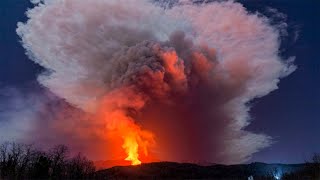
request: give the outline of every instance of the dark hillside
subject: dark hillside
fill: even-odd
[[[246,165],[229,165],[231,166],[223,165],[201,166],[194,164],[184,163],[162,162],[157,163],[143,164],[140,166],[119,166],[104,170],[98,171],[95,176],[99,179],[248,179],[249,176],[253,176],[256,179],[268,179],[267,176],[270,177],[280,176],[286,173],[289,173],[297,171],[303,168],[303,164],[288,165],[282,164],[274,164],[254,163]]]

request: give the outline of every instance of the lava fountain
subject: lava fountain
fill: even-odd
[[[148,150],[150,147],[155,145],[154,135],[150,132],[145,130],[142,130],[140,126],[135,123],[135,121],[130,114],[130,111],[139,111],[144,105],[144,100],[138,95],[132,92],[131,88],[120,88],[115,91],[111,92],[108,96],[104,98],[105,100],[102,105],[100,118],[102,117],[106,123],[106,129],[107,133],[111,139],[114,138],[121,137],[122,141],[122,147],[125,152],[127,156],[125,159],[127,161],[131,161],[131,165],[137,165],[141,164],[141,160],[139,160],[139,153],[142,153],[146,156],[148,156]]]

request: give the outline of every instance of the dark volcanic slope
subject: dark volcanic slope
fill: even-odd
[[[275,174],[282,174],[296,171],[302,168],[303,164],[288,165],[282,164],[274,164],[254,163],[246,165],[231,165],[229,166],[223,165],[201,166],[193,164],[185,163],[160,162],[158,163],[143,164],[139,166],[133,166],[115,167],[97,172],[97,178],[100,179],[167,179],[246,179],[251,175],[255,177],[260,176],[265,176]]]

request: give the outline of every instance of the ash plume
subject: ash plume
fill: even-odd
[[[266,135],[249,132],[243,129],[250,124],[250,119],[248,103],[252,100],[266,95],[277,88],[280,78],[285,77],[296,69],[291,60],[282,60],[279,54],[281,28],[272,26],[267,18],[258,14],[251,14],[239,3],[231,1],[217,2],[196,5],[187,1],[180,1],[170,7],[165,8],[146,0],[46,0],[36,3],[34,8],[27,11],[28,22],[18,24],[17,32],[30,59],[45,68],[46,72],[39,75],[38,82],[55,95],[65,101],[67,105],[59,105],[54,122],[49,123],[50,131],[46,131],[39,121],[29,133],[26,139],[31,138],[36,134],[40,134],[39,141],[49,142],[46,137],[53,136],[57,137],[52,142],[62,141],[77,147],[82,145],[87,156],[99,159],[111,159],[123,153],[121,149],[129,154],[127,159],[131,160],[141,152],[140,157],[152,154],[161,160],[176,161],[229,163],[240,163],[249,159],[252,154],[272,144],[272,138]]]

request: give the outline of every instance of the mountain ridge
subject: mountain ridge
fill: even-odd
[[[227,165],[216,164],[207,166],[203,166],[195,164],[189,163],[165,162],[156,162],[152,163],[148,163],[137,166],[117,166],[107,169],[98,171],[96,174],[98,179],[151,179],[187,179],[206,179],[210,178],[219,179],[246,179],[251,176],[256,177],[267,177],[265,176],[278,177],[283,175],[283,174],[295,172],[301,170],[304,166],[304,164],[270,164],[258,162],[253,163],[249,164]]]

